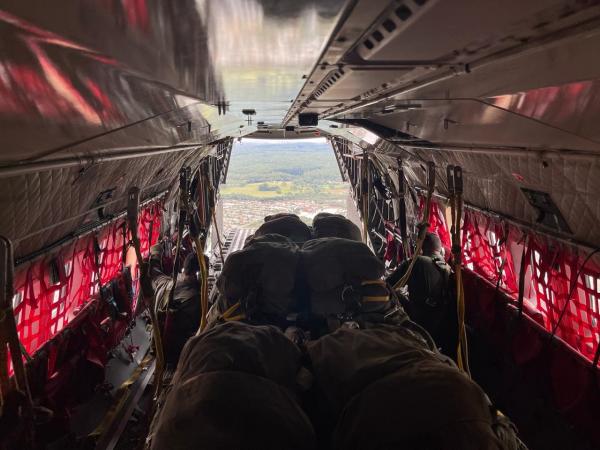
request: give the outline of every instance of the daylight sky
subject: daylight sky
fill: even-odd
[[[243,138],[240,144],[242,145],[246,142],[256,144],[263,144],[268,145],[272,144],[277,145],[287,144],[297,142],[302,142],[320,144],[324,144],[328,141],[322,137],[318,137],[316,138],[288,139],[265,139],[247,138]]]

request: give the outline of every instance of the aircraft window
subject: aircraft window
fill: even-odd
[[[584,275],[585,285],[588,289],[588,305],[591,311],[597,315],[600,311],[600,278],[588,274]],[[592,321],[591,326],[598,326],[598,321],[596,317],[592,317]]]
[[[533,266],[535,271],[536,287],[536,292],[542,295],[538,295],[538,302],[544,314],[549,314],[550,309],[550,305],[555,303],[555,296],[549,284],[549,275],[547,271],[542,272],[540,268],[541,259],[541,255],[537,250],[533,250],[532,255],[534,262]]]
[[[73,265],[71,260],[69,260],[64,263],[64,269],[65,277],[70,277]]]
[[[23,292],[21,291],[17,291],[13,297],[12,304],[13,309],[16,310],[16,309],[21,303],[23,299]]]
[[[100,266],[103,262],[106,248],[107,250],[108,242],[108,237],[105,237],[102,241],[100,247],[101,251],[99,253],[98,258],[98,262]]]
[[[464,245],[464,253],[468,255],[472,254],[473,250],[472,238],[471,235],[468,235]],[[465,265],[469,270],[474,270],[474,265],[473,260],[469,258]]]
[[[99,292],[99,282],[98,278],[97,273],[96,271],[93,271],[91,275],[90,294],[91,297]]]
[[[53,305],[56,304],[60,301],[61,297],[61,291],[60,289],[56,289],[53,293],[52,298],[52,303]]]
[[[498,273],[500,273],[501,267],[504,271],[503,267],[506,263],[502,255],[500,240],[498,238],[494,230],[488,230],[487,234],[488,240],[489,245],[492,251],[492,256],[494,259],[495,266],[497,269]],[[503,275],[500,281],[502,287],[506,287],[506,283]]]

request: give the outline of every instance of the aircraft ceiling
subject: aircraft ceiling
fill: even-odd
[[[180,165],[191,160],[190,152],[226,137],[239,137],[270,129],[280,137],[282,125],[297,125],[299,112],[319,113],[321,134],[349,135],[346,125],[366,127],[384,139],[375,144],[355,139],[392,162],[402,155],[417,184],[423,180],[419,161],[430,159],[443,164],[462,163],[472,186],[466,201],[533,223],[536,219],[520,188],[548,191],[570,223],[575,237],[591,244],[600,244],[600,234],[593,225],[600,219],[600,202],[592,181],[600,178],[599,84],[600,8],[598,0],[402,0],[284,0],[183,0],[171,1],[3,0],[0,4],[0,190],[7,215],[0,219],[0,231],[14,238],[30,235],[70,214],[80,214],[90,208],[90,198],[78,194],[84,185],[100,191],[109,187],[149,183],[162,168],[174,178]],[[181,156],[149,156],[129,165],[128,171],[144,170],[143,176],[124,172],[123,165],[112,163],[39,171],[30,164],[71,158],[164,149],[182,145]],[[73,222],[30,244],[33,248],[74,229]],[[14,211],[36,213],[36,218],[14,218]],[[38,212],[49,201],[50,219]],[[27,166],[28,174],[14,174]],[[242,110],[256,110],[249,116]]]

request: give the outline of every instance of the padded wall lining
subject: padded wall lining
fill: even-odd
[[[438,168],[436,175],[438,192],[447,196],[446,181],[446,168],[447,164],[460,165],[464,170],[464,197],[465,201],[482,208],[495,211],[535,225],[537,213],[529,204],[520,188],[529,188],[549,193],[572,230],[574,238],[594,246],[600,245],[600,229],[597,225],[600,217],[600,159],[583,160],[572,158],[558,158],[544,159],[534,153],[530,156],[489,154],[435,150],[420,150],[410,149],[411,157],[404,153],[404,163],[408,166],[406,172],[410,182],[425,187],[425,165],[421,160],[433,160]],[[395,165],[396,156],[402,152],[399,147],[382,140],[375,149],[376,155],[386,161],[386,165]]]
[[[105,215],[120,212],[126,208],[126,195],[129,188],[135,186],[145,189],[142,193],[142,199],[170,188],[176,182],[179,169],[184,165],[196,166],[202,157],[208,153],[211,148],[207,147],[202,150],[190,150],[174,153],[104,163],[88,167],[83,170],[77,167],[47,171],[8,178],[0,180],[0,204],[4,205],[0,218],[0,233],[12,239],[15,244],[15,257],[20,257],[37,250],[59,239],[88,222],[98,219],[97,208],[91,208],[101,191],[114,188],[113,199],[120,199],[105,207]]]

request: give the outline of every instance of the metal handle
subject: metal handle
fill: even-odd
[[[462,168],[459,166],[455,166],[454,169],[454,188],[457,194],[458,193],[462,193],[463,191],[463,183]]]
[[[436,167],[434,162],[430,161],[428,163],[427,179],[427,183],[429,192],[434,192],[435,186],[435,177]]]
[[[448,165],[446,169],[447,177],[447,186],[448,194],[452,196],[455,192],[454,168],[454,166],[452,165]]]

